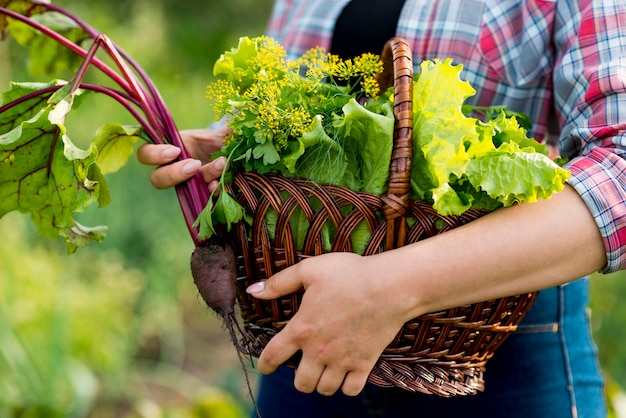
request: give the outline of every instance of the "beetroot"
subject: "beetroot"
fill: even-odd
[[[193,278],[200,295],[209,307],[221,317],[230,335],[233,344],[238,347],[237,332],[242,333],[236,318],[235,311],[237,267],[234,253],[230,245],[220,242],[216,237],[197,245],[191,256],[190,265]],[[239,350],[237,348],[237,354],[243,369],[248,389],[258,417],[261,416],[253,396],[248,374],[244,361]]]

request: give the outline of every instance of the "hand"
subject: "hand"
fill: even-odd
[[[340,387],[345,395],[355,396],[362,390],[372,369],[385,348],[393,339],[406,320],[399,300],[391,289],[383,272],[389,268],[376,262],[376,256],[362,257],[352,253],[329,253],[305,260],[276,274],[264,282],[256,283],[249,287],[248,292],[259,299],[273,299],[298,290],[304,287],[305,291],[300,308],[281,332],[269,342],[259,358],[258,369],[265,374],[272,372],[298,351],[302,349],[302,359],[297,369],[294,384],[300,392],[310,393],[315,390],[324,395],[333,395]]]
[[[227,134],[231,132],[228,127],[213,129],[204,129],[184,130],[180,132],[185,147],[193,158],[179,161],[172,163],[181,153],[180,149],[172,145],[150,144],[142,144],[137,151],[137,158],[143,164],[160,166],[152,172],[150,179],[154,187],[161,189],[172,187],[190,178],[200,172],[208,185],[210,191],[216,187],[227,160],[222,157],[211,162],[211,155],[220,149]]]

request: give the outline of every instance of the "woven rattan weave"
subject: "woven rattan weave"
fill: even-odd
[[[271,301],[263,301],[250,297],[245,291],[246,287],[306,258],[324,253],[324,229],[330,226],[334,231],[331,251],[353,251],[350,235],[359,224],[366,223],[372,236],[363,254],[371,255],[425,239],[472,221],[481,216],[480,212],[470,210],[461,216],[441,217],[429,204],[409,199],[412,152],[412,98],[413,64],[409,45],[404,40],[395,38],[388,42],[381,56],[391,71],[394,88],[394,114],[396,120],[393,151],[387,194],[382,196],[354,192],[338,186],[317,184],[312,181],[251,173],[236,173],[230,190],[244,206],[249,208],[254,218],[252,224],[239,223],[225,237],[234,247],[238,260],[238,302],[245,328],[240,350],[258,357],[268,342],[290,319],[298,309],[303,294],[299,292]],[[385,387],[398,387],[417,392],[447,396],[473,394],[484,389],[483,374],[486,362],[517,325],[534,301],[536,292],[469,305],[421,316],[405,324],[384,352],[369,377],[371,383]],[[296,243],[290,220],[296,211],[305,215],[310,223],[304,243]],[[268,232],[266,220],[270,212],[276,223],[273,233]]]

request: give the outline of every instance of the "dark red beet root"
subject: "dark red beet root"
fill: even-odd
[[[236,287],[237,269],[235,255],[230,245],[211,240],[198,245],[192,253],[190,263],[192,275],[199,292],[206,304],[221,317],[230,335],[232,341],[236,348],[238,347],[236,330],[241,333],[235,314]],[[248,389],[258,417],[261,417],[253,395],[246,367],[241,354],[237,348],[237,354],[243,369]]]
[[[234,314],[234,310],[236,293],[235,282],[237,274],[237,270],[235,256],[231,247],[213,241],[200,244],[193,252],[191,258],[191,269],[194,280],[200,294],[209,307],[219,314],[224,318]]]

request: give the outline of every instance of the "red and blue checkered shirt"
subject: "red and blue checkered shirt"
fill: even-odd
[[[604,240],[608,262],[603,271],[608,273],[626,268],[626,74],[626,4],[619,0],[407,0],[398,22],[396,35],[410,41],[416,68],[423,59],[450,57],[463,66],[462,76],[478,91],[468,102],[480,105],[506,105],[509,109],[523,112],[530,116],[534,125],[530,134],[541,141],[549,140],[558,141],[561,155],[570,160],[567,166],[572,174],[569,182],[582,197],[595,219]],[[335,21],[349,0],[276,0],[267,34],[281,43],[293,59],[311,48],[319,45],[329,50]]]

